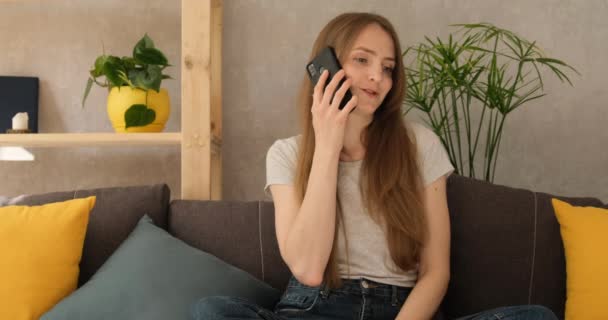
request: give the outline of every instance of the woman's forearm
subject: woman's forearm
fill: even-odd
[[[417,320],[428,319],[432,318],[439,306],[446,292],[449,280],[449,272],[436,271],[434,272],[430,272],[419,278],[416,284],[400,311],[396,320],[409,320],[413,319]]]
[[[289,230],[285,245],[288,263],[293,274],[300,281],[308,285],[314,286],[321,283],[325,269],[331,253],[333,244],[335,228],[337,181],[339,153],[327,149],[317,148],[314,153],[312,166],[303,202]]]

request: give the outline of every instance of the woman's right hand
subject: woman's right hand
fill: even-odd
[[[338,89],[337,87],[340,82],[345,76],[344,70],[338,71],[326,88],[324,87],[330,72],[324,70],[314,88],[313,97],[313,103],[311,109],[313,126],[315,134],[315,143],[317,147],[329,148],[329,150],[339,152],[343,146],[344,135],[347,118],[350,113],[357,105],[357,97],[354,95],[342,110],[339,109],[340,104],[351,84],[351,80],[347,79]]]

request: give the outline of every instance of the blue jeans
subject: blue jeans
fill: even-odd
[[[241,298],[227,297],[207,297],[200,300],[192,307],[193,320],[221,320],[225,319],[242,320],[252,319],[273,320],[301,320],[308,319],[325,320],[352,319],[365,320],[394,320],[411,291],[411,288],[401,287],[377,283],[366,279],[350,280],[343,280],[343,285],[339,288],[330,290],[324,286],[316,287],[311,287],[301,284],[292,275],[286,290],[273,310],[265,309]],[[556,316],[548,309],[540,306],[518,306],[500,308],[465,317],[457,320],[488,320],[492,319],[521,320],[557,320]]]

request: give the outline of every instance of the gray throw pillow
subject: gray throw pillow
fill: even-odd
[[[198,299],[208,296],[235,296],[244,298],[261,306],[271,309],[280,297],[280,292],[242,270],[230,265],[211,255],[190,246],[154,225],[147,215],[142,218],[129,236],[90,280],[44,315],[41,320],[104,319],[150,319],[190,319],[190,308]]]

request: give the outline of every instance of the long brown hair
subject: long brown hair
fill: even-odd
[[[377,24],[390,35],[394,43],[395,67],[392,75],[393,85],[381,105],[375,112],[372,120],[361,138],[366,150],[362,165],[360,188],[363,202],[373,219],[384,226],[390,255],[396,266],[405,271],[414,268],[419,258],[420,249],[425,240],[427,224],[423,210],[422,187],[414,137],[410,135],[402,116],[401,107],[405,92],[405,76],[398,37],[391,23],[384,17],[369,13],[346,13],[338,16],[329,22],[319,34],[313,46],[310,59],[317,55],[325,46],[333,47],[340,61],[344,61],[361,31],[370,24]],[[312,165],[312,161],[315,148],[315,139],[311,113],[313,85],[306,75],[300,89],[297,104],[300,115],[300,123],[302,135],[299,146],[295,183],[296,191],[300,204],[303,200]],[[340,286],[340,279],[337,271],[336,254],[336,241],[342,218],[341,204],[337,198],[336,230],[333,247],[324,276],[325,282],[331,287]]]

